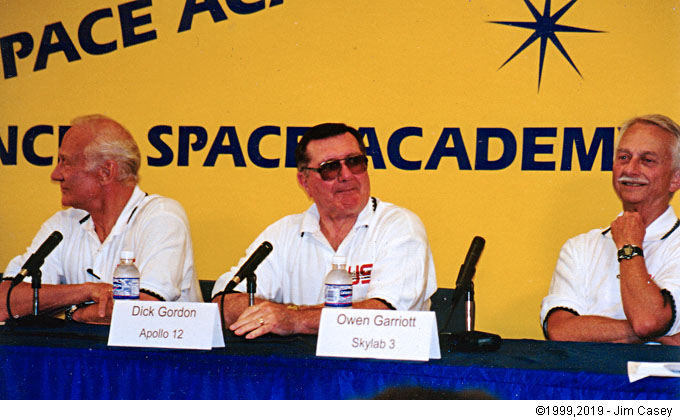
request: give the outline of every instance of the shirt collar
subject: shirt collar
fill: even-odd
[[[147,195],[136,185],[131,196],[124,208],[118,217],[115,224],[107,238],[115,236],[123,232],[131,218],[136,212],[139,205]],[[88,213],[87,220],[82,223],[84,229],[94,232],[94,223]]]
[[[665,212],[656,219],[646,228],[644,241],[653,241],[662,239],[674,229],[676,222],[678,222],[678,218],[675,213],[673,207],[669,205]],[[607,228],[602,234],[607,237],[611,238],[611,228]],[[617,215],[620,216],[624,213],[622,212]]]
[[[312,204],[308,210],[304,214],[300,229],[300,234],[309,233],[320,232],[320,216],[316,204]],[[366,205],[358,216],[352,229],[369,226],[379,200],[371,196]]]
[[[656,219],[647,227],[645,235],[645,241],[659,240],[671,230],[677,221],[678,219],[672,207],[668,205],[668,207],[664,213]]]

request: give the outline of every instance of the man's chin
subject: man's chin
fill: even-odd
[[[619,194],[619,197],[625,209],[626,208],[635,207],[642,203],[643,203],[645,198],[640,196],[641,195],[629,194]]]
[[[646,195],[646,189],[643,187],[622,187],[616,190],[617,194],[622,201],[639,201],[644,199]]]
[[[366,200],[362,200],[361,197],[353,197],[349,198],[339,201],[342,208],[350,212],[358,214],[364,208],[366,204]]]

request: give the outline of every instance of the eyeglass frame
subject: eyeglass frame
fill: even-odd
[[[346,157],[342,159],[334,159],[322,162],[317,168],[309,167],[302,167],[301,170],[306,170],[308,169],[318,173],[323,181],[329,181],[335,179],[340,173],[342,169],[342,162],[353,174],[357,175],[367,171],[368,163],[368,157],[364,154],[359,154]],[[340,165],[333,176],[324,177],[322,173],[327,165],[331,165],[337,163]],[[350,166],[347,160],[361,158],[357,161],[356,165]],[[361,169],[357,172],[352,168],[358,168]],[[333,171],[330,168],[329,171]]]

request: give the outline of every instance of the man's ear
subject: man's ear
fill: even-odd
[[[116,180],[118,176],[118,166],[116,162],[112,160],[107,160],[100,165],[98,169],[98,173],[99,179],[102,184],[107,184],[111,182]]]
[[[311,198],[308,187],[308,178],[304,173],[304,171],[298,171],[297,174],[297,179],[299,184],[305,191],[309,198],[310,196]]]
[[[680,189],[680,169],[676,170],[674,170],[670,181],[669,191],[671,194]]]

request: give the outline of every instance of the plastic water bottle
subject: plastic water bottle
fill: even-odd
[[[139,299],[140,287],[140,274],[138,269],[134,263],[134,253],[131,251],[122,251],[119,265],[116,268],[113,275],[113,299]]]
[[[346,257],[342,256],[334,256],[332,260],[332,268],[325,278],[325,307],[352,307],[352,278],[345,268],[346,264]]]

